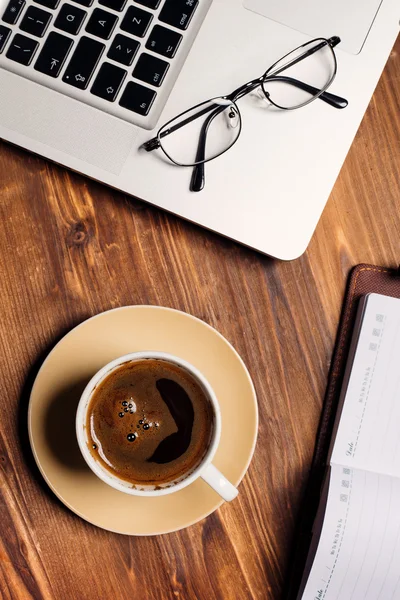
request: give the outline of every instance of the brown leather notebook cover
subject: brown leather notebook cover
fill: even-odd
[[[323,484],[327,466],[327,460],[335,418],[349,350],[359,299],[370,292],[400,298],[400,269],[396,270],[365,264],[360,264],[352,269],[349,279],[336,341],[335,349],[329,375],[328,382],[314,453],[313,461],[300,515],[299,525],[295,539],[294,551],[291,563],[289,579],[287,583],[287,595],[290,600],[296,599],[305,568],[311,566],[307,564],[307,558],[312,538],[312,530],[315,517],[319,506]]]

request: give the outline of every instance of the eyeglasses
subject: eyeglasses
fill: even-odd
[[[204,164],[220,156],[232,147],[238,140],[242,127],[242,120],[237,101],[255,90],[269,103],[278,109],[289,110],[300,108],[319,98],[334,108],[346,108],[348,101],[326,91],[336,77],[337,63],[333,48],[340,43],[340,38],[336,36],[328,39],[318,38],[304,44],[287,54],[273,65],[260,77],[245,84],[226,96],[216,97],[195,106],[171,120],[161,127],[156,137],[142,145],[148,153],[160,148],[170,161],[179,166],[194,167],[190,187],[191,191],[201,191],[205,184],[205,173]]]

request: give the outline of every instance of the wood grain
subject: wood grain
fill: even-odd
[[[61,600],[190,599],[280,599],[287,572],[294,529],[310,463],[347,275],[352,266],[363,261],[394,267],[400,262],[400,170],[400,44],[398,40],[309,248],[303,257],[291,263],[279,263],[108,189],[11,146],[0,143],[1,229],[0,235],[1,271],[1,376],[2,406],[0,433],[0,597],[5,600],[52,599]],[[211,324],[230,340],[250,367],[260,403],[260,429],[256,453],[237,500],[191,528],[175,534],[151,538],[129,538],[99,530],[78,518],[57,501],[40,478],[29,450],[26,429],[26,414],[30,388],[41,361],[59,338],[78,323],[95,313],[126,304],[159,304],[187,311]]]

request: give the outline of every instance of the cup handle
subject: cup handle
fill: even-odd
[[[232,485],[224,476],[213,464],[209,464],[201,474],[202,479],[208,483],[225,501],[230,501],[234,499],[238,494],[237,488]]]

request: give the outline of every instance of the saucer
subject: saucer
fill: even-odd
[[[34,456],[42,475],[56,496],[72,511],[90,523],[110,531],[130,535],[153,535],[173,532],[198,522],[218,508],[224,501],[200,478],[187,487],[173,494],[154,498],[130,496],[112,488],[97,478],[87,466],[80,453],[75,434],[75,413],[81,393],[92,376],[105,364],[122,355],[138,351],[161,351],[173,354],[190,362],[204,374],[216,393],[221,408],[222,424],[221,440],[213,463],[233,484],[238,485],[245,474],[255,449],[258,424],[257,402],[254,387],[245,365],[235,350],[223,336],[204,322],[188,314],[168,308],[153,306],[130,306],[111,310],[88,319],[68,333],[53,349],[44,362],[37,376],[31,393],[28,417],[29,436]]]

